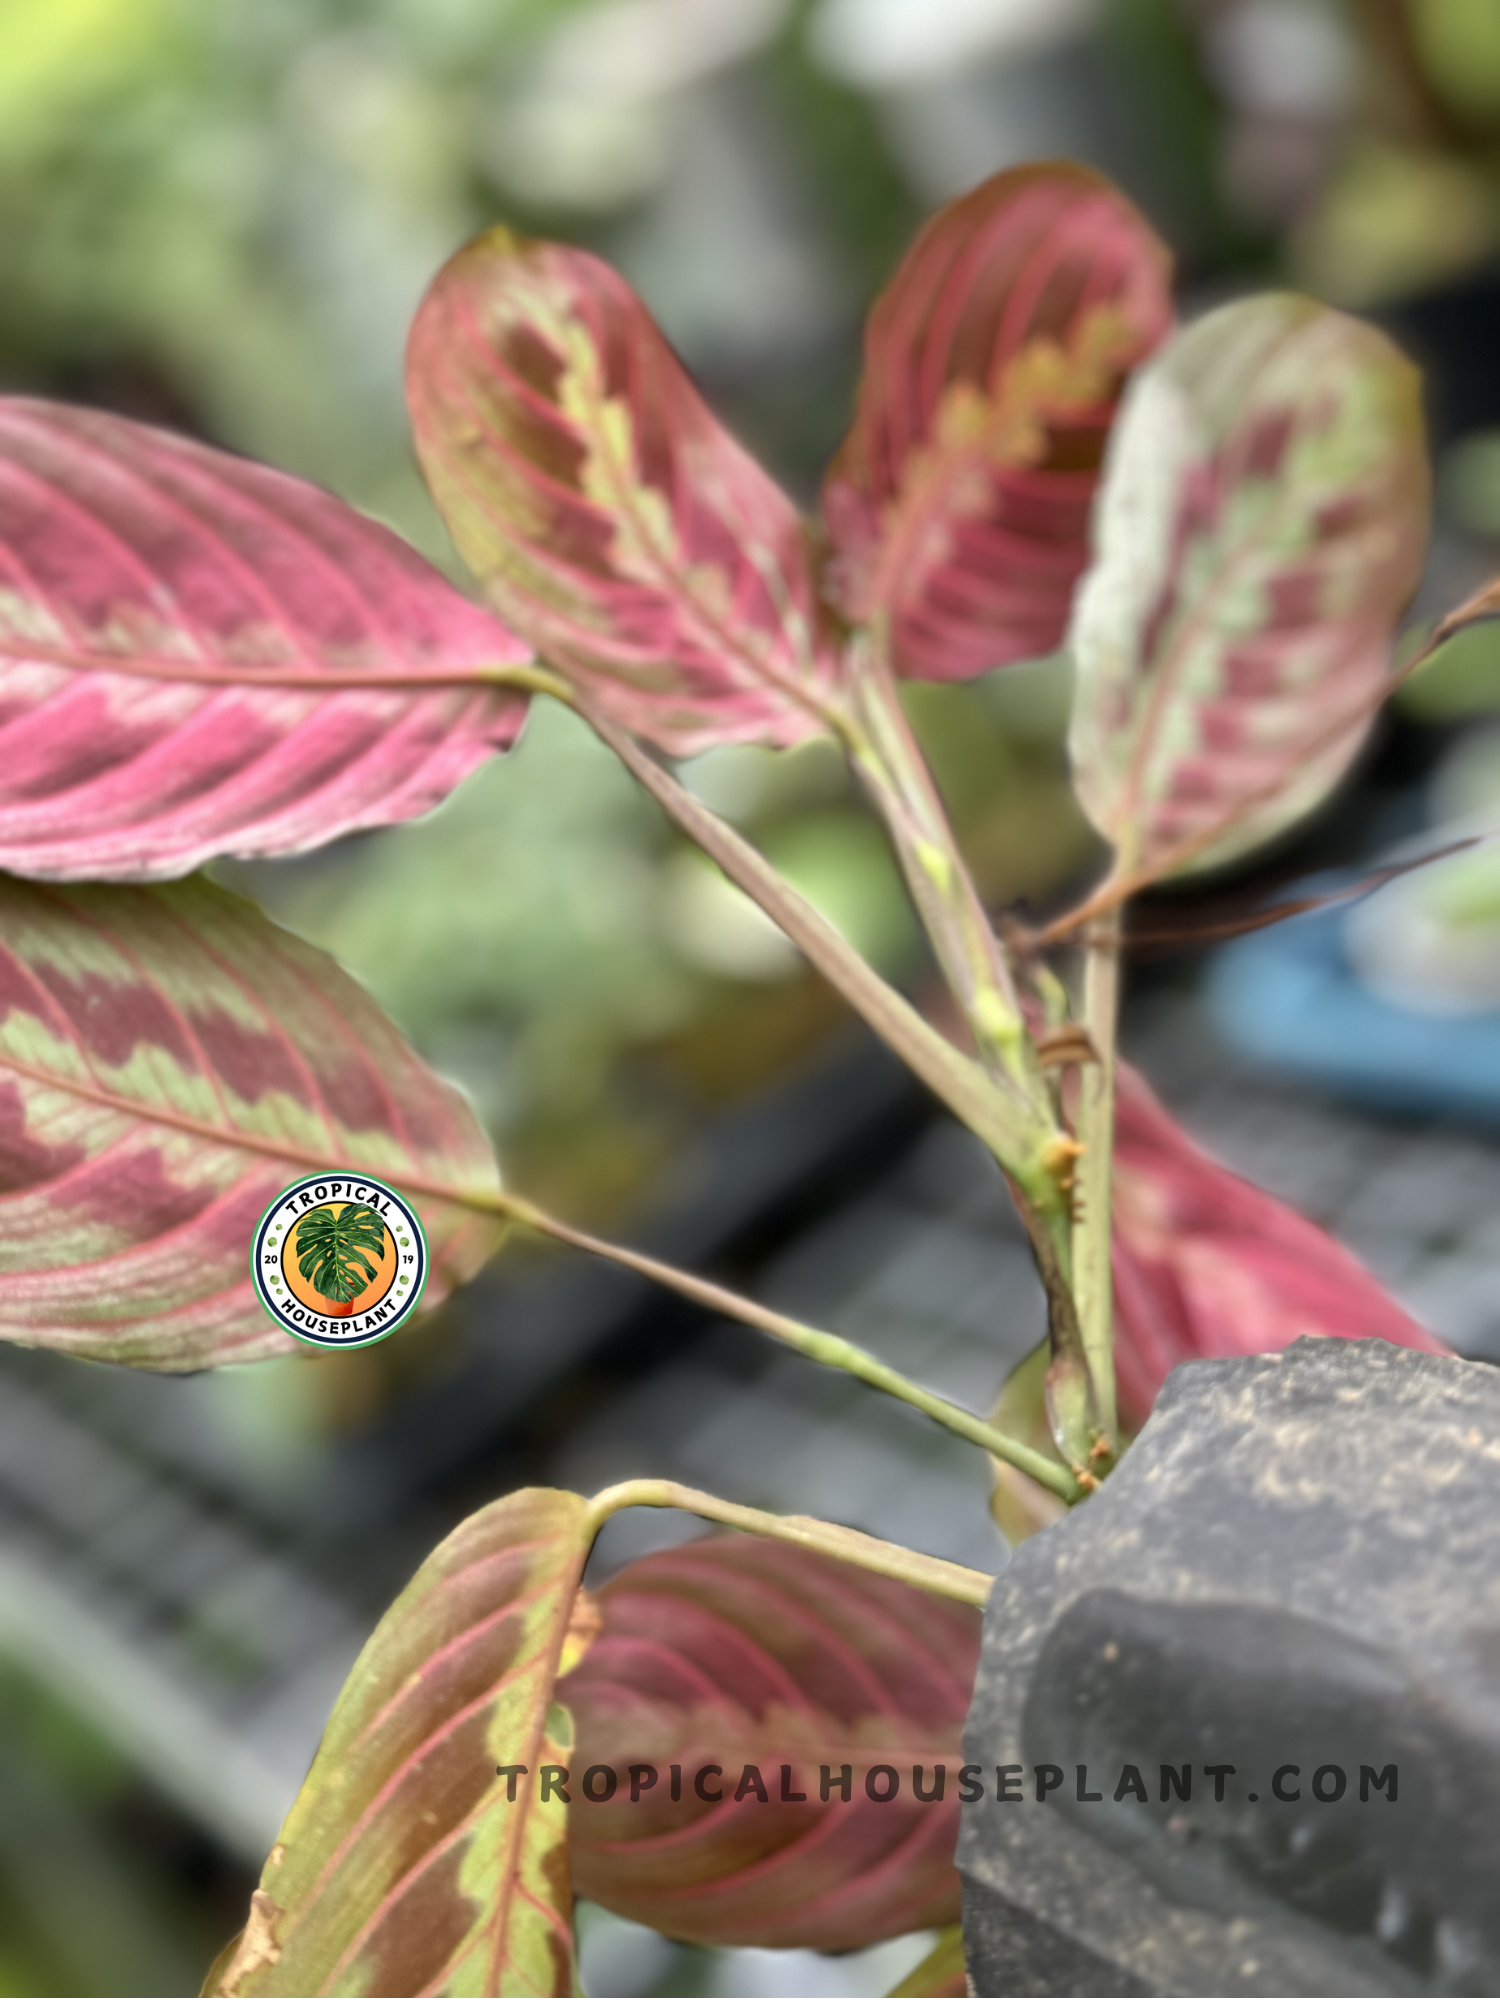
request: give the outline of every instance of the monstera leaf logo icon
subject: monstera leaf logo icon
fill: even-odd
[[[300,1272],[327,1304],[329,1314],[343,1315],[350,1312],[352,1301],[376,1279],[386,1245],[386,1227],[380,1216],[366,1204],[350,1202],[336,1208],[330,1205],[312,1208],[303,1215],[296,1226],[296,1253]]]
[[[324,1348],[348,1348],[383,1339],[408,1319],[422,1299],[428,1273],[428,1247],[421,1218],[409,1198],[368,1172],[311,1174],[284,1188],[262,1214],[251,1245],[250,1276],[260,1302],[276,1324],[295,1339]]]

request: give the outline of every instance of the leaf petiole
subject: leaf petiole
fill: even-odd
[[[1068,1502],[1081,1498],[1083,1489],[1067,1468],[1002,1433],[972,1413],[923,1388],[842,1337],[809,1326],[686,1271],[571,1227],[517,1196],[507,1193],[475,1199],[517,1222],[562,1243],[594,1254],[664,1285],[696,1303],[758,1329],[821,1365],[837,1368],[915,1408],[969,1442],[1018,1467]]]
[[[611,1486],[593,1497],[584,1528],[590,1542],[610,1516],[632,1505],[676,1509],[735,1529],[811,1549],[868,1570],[983,1609],[995,1578],[841,1526],[805,1516],[779,1516],[723,1500],[668,1480],[640,1479]]]

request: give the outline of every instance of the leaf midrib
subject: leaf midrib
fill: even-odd
[[[146,1106],[136,1099],[48,1071],[3,1052],[0,1056],[0,1069],[139,1121],[186,1133],[223,1146],[346,1175],[366,1171],[348,1160],[288,1141],[254,1134],[235,1126],[223,1127],[172,1109]],[[402,1166],[385,1170],[399,1185],[484,1212],[507,1215],[512,1205],[502,1189],[481,1190],[446,1181]]]

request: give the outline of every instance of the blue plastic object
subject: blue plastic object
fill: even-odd
[[[1233,1048],[1267,1066],[1380,1110],[1459,1119],[1488,1127],[1500,1127],[1500,1012],[1461,1016],[1420,1014],[1397,1007],[1358,981],[1342,944],[1348,909],[1337,907],[1312,912],[1233,942],[1215,955],[1207,975],[1207,1001],[1215,1026]],[[1352,877],[1323,875],[1298,886],[1297,893],[1323,893],[1345,885]]]

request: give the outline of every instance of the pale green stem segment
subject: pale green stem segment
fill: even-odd
[[[1010,1092],[1002,1092],[979,1065],[961,1053],[870,967],[828,920],[788,884],[749,842],[696,798],[629,736],[574,695],[575,707],[664,810],[775,923],[908,1066],[973,1131],[1007,1169],[1036,1150],[1031,1118]]]
[[[868,1570],[983,1609],[994,1581],[992,1576],[870,1537],[858,1531],[808,1517],[782,1517],[730,1503],[668,1480],[640,1480],[626,1482],[604,1490],[593,1499],[586,1527],[591,1539],[611,1515],[633,1505],[681,1510],[736,1529],[807,1548]]]
[[[951,991],[963,1011],[982,1065],[994,1086],[1012,1101],[1021,1147],[1000,1160],[1015,1189],[1047,1297],[1053,1358],[1048,1406],[1059,1448],[1075,1468],[1088,1468],[1101,1428],[1079,1321],[1071,1270],[1073,1243],[1071,1188],[1077,1147],[1064,1130],[1023,1016],[1008,962],[967,868],[938,792],[900,704],[886,652],[883,621],[851,646],[850,709],[836,719],[851,764],[885,822],[910,893]]]
[[[1082,1490],[1067,1469],[999,1431],[970,1412],[917,1385],[849,1341],[776,1312],[699,1276],[571,1227],[519,1197],[505,1194],[494,1197],[494,1205],[514,1220],[554,1240],[598,1256],[663,1285],[698,1304],[760,1330],[819,1364],[838,1369],[917,1409],[957,1435],[1021,1469],[1068,1501],[1079,1499]]]
[[[1098,1059],[1079,1066],[1077,1135],[1084,1148],[1078,1169],[1073,1250],[1074,1288],[1086,1357],[1100,1429],[1099,1454],[1106,1467],[1117,1451],[1117,1416],[1113,1345],[1113,1288],[1111,1258],[1111,1214],[1120,940],[1120,916],[1116,911],[1089,929],[1084,962],[1082,1021]]]

